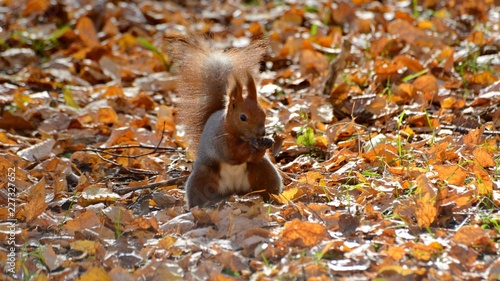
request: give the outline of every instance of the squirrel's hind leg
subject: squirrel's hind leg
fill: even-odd
[[[217,169],[213,169],[203,166],[205,167],[196,167],[192,172],[187,181],[186,186],[186,197],[188,204],[189,209],[190,209],[196,206],[202,207],[206,205],[211,203],[215,203],[223,199],[225,197],[219,193],[219,180],[218,173]]]
[[[260,194],[266,202],[270,200],[270,194],[277,194],[281,193],[282,189],[282,179],[278,171],[273,164],[266,155],[261,161],[257,162],[250,162],[248,163],[249,180],[252,191],[260,191],[265,190]]]

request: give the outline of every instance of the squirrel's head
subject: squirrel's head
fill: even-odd
[[[241,82],[235,76],[235,84],[229,95],[229,100],[226,115],[226,124],[227,128],[232,134],[237,135],[244,141],[249,141],[253,139],[263,137],[265,134],[265,120],[266,116],[264,111],[258,103],[257,96],[257,91],[254,79],[251,74],[247,71],[246,96],[243,95],[243,88]]]

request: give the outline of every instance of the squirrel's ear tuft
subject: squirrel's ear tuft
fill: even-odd
[[[248,98],[253,100],[257,100],[257,91],[255,81],[250,71],[247,71],[247,85]]]
[[[230,102],[228,103],[232,104],[233,110],[237,103],[242,103],[243,101],[242,90],[242,86],[240,81],[234,77],[235,84],[232,89],[230,95]]]

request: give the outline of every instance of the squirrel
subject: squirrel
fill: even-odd
[[[185,126],[190,149],[196,149],[196,157],[191,173],[186,182],[186,198],[190,209],[196,206],[202,207],[219,201],[232,194],[242,195],[252,192],[259,193],[267,202],[270,198],[270,194],[279,194],[282,190],[282,179],[278,171],[266,154],[266,150],[272,146],[274,142],[272,138],[265,136],[265,112],[258,102],[255,78],[259,64],[265,51],[264,44],[260,40],[253,41],[247,48],[233,48],[229,50],[220,50],[212,48],[207,42],[196,38],[179,42],[176,47],[176,56],[179,62],[177,89],[178,99],[178,121]]]

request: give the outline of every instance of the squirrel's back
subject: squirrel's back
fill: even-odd
[[[226,51],[214,49],[207,42],[200,39],[187,39],[177,44],[175,55],[179,62],[178,81],[177,89],[178,95],[178,117],[179,123],[185,126],[186,134],[191,149],[196,149],[205,124],[209,117],[215,112],[226,109],[229,87],[234,84],[233,77],[245,81],[248,73],[257,74],[258,66],[264,52],[263,42],[259,41],[252,42],[248,47],[239,49],[235,48]]]

